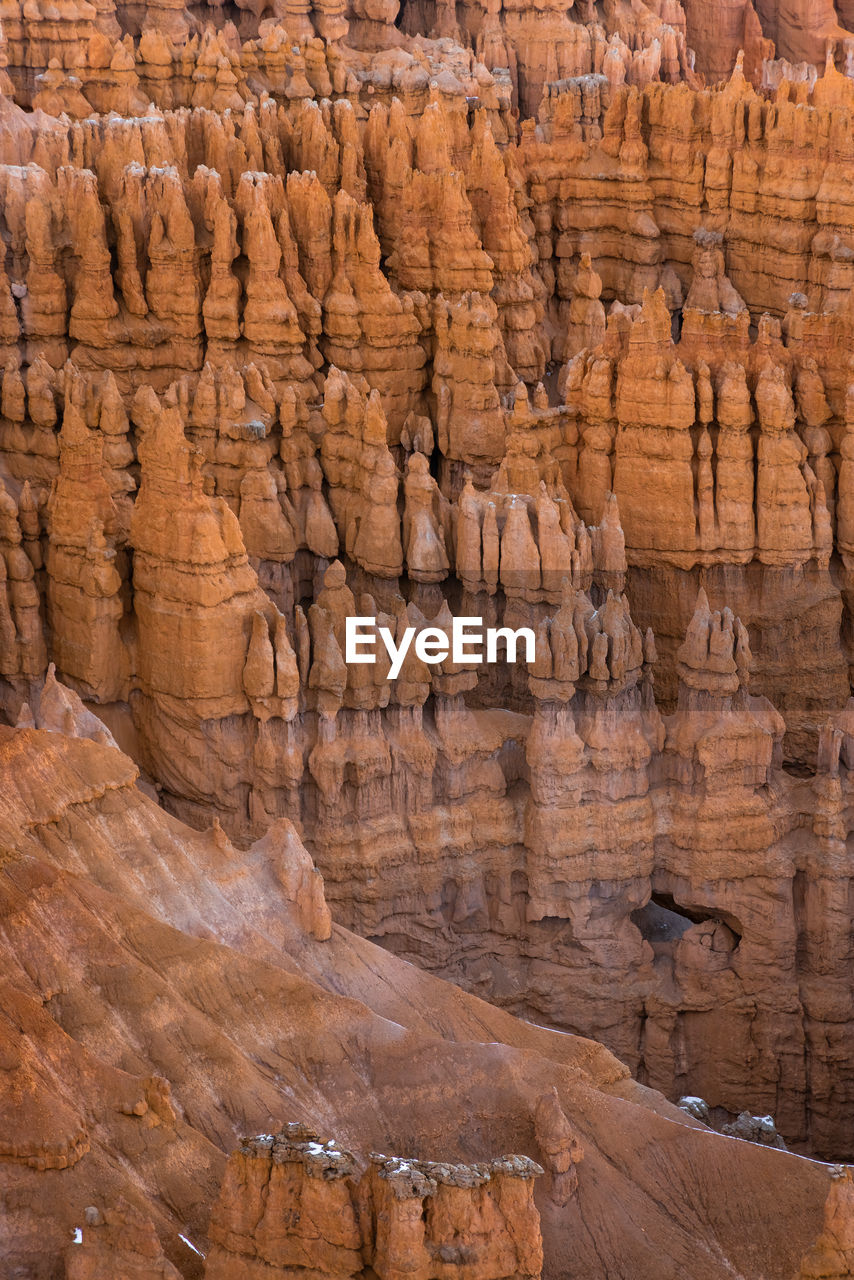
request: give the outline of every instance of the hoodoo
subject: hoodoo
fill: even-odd
[[[854,630],[854,3],[576,0],[258,0],[3,0],[0,35],[0,1276],[17,1280],[789,1280],[854,1274]]]

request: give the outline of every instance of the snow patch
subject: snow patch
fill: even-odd
[[[201,1251],[183,1234],[179,1233],[179,1238],[196,1254],[203,1259],[206,1255]]]

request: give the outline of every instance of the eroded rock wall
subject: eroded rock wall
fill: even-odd
[[[212,1248],[206,1260],[205,1280],[241,1280],[255,1276],[286,1277],[301,1269],[336,1278],[377,1276],[381,1280],[412,1274],[430,1280],[473,1274],[485,1280],[541,1280],[543,1259],[540,1220],[533,1196],[533,1179],[544,1170],[530,1158],[513,1155],[471,1165],[448,1164],[372,1154],[367,1170],[358,1178],[354,1156],[302,1125],[291,1123],[278,1133],[249,1139],[230,1157],[212,1222]]]
[[[301,838],[321,871],[336,918],[360,934],[530,1020],[602,1039],[646,1084],[732,1112],[772,1113],[786,1141],[827,1156],[847,1156],[854,1104],[849,951],[852,725],[849,695],[854,492],[850,194],[852,91],[842,31],[820,77],[770,58],[814,57],[828,24],[808,14],[809,49],[749,9],[733,13],[718,86],[700,83],[691,50],[691,5],[593,11],[325,3],[257,11],[107,4],[5,13],[0,108],[0,704],[17,742],[76,724],[81,712],[66,685],[132,754],[164,809],[201,829],[232,859],[273,859]],[[395,635],[467,614],[537,636],[531,663],[423,662],[410,652],[400,673],[344,662],[346,617],[371,615]],[[316,874],[303,858],[285,876],[305,928],[321,941],[332,928]],[[65,1113],[45,1160],[76,1161],[84,1138]],[[549,1174],[566,1191],[571,1171],[559,1150]]]
[[[290,823],[281,821],[248,851],[235,848],[218,823],[197,832],[166,815],[99,719],[51,675],[30,715],[31,727],[0,727],[0,877],[3,996],[0,1020],[0,1185],[3,1195],[2,1267],[28,1276],[117,1277],[201,1280],[206,1266],[230,1277],[294,1260],[328,1275],[396,1275],[416,1257],[424,1274],[464,1274],[473,1251],[481,1275],[600,1276],[628,1264],[637,1276],[660,1275],[662,1257],[689,1258],[697,1280],[717,1280],[723,1263],[748,1275],[761,1257],[767,1274],[787,1278],[820,1230],[827,1175],[820,1165],[766,1148],[720,1137],[630,1078],[627,1069],[598,1044],[519,1021],[331,923],[321,879]],[[649,1151],[667,1150],[667,1176],[651,1169]],[[308,1136],[328,1125],[341,1137],[335,1146]],[[282,1134],[281,1116],[295,1114],[305,1121]],[[262,1136],[228,1158],[246,1132]],[[367,1154],[405,1151],[405,1159]]]

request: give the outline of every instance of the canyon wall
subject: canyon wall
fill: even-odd
[[[604,1277],[625,1266],[635,1275],[676,1277],[689,1265],[697,1280],[717,1280],[724,1266],[786,1280],[821,1229],[828,1171],[810,1160],[720,1136],[631,1079],[626,1068],[595,1042],[534,1027],[424,972],[331,922],[320,877],[290,823],[283,819],[247,851],[237,849],[217,822],[198,832],[163,813],[137,768],[75,694],[51,679],[32,709],[32,727],[0,728],[0,878],[3,997],[0,1021],[0,1178],[4,1274],[41,1280],[60,1273],[79,1280],[246,1274],[313,1258],[326,1246],[321,1275],[395,1275],[415,1257],[423,1274],[487,1276]]]
[[[762,98],[737,72],[716,91],[653,83],[641,88],[558,81],[514,145],[508,103],[491,77],[476,104],[437,85],[362,107],[363,86],[333,100],[261,98],[225,115],[200,105],[125,119],[24,117],[7,98],[17,163],[6,163],[6,362],[2,385],[3,702],[11,723],[25,723],[49,662],[133,753],[168,810],[201,827],[214,816],[244,846],[282,818],[293,820],[323,872],[337,917],[362,934],[524,1016],[603,1039],[644,1080],[670,1095],[699,1092],[715,1107],[773,1114],[788,1141],[836,1157],[854,1100],[847,1065],[852,1026],[847,977],[851,484],[848,275],[842,169],[849,81],[830,67],[806,104]],[[372,615],[394,632],[430,624],[448,633],[454,613],[536,632],[534,664],[422,663],[411,650],[400,675],[343,661],[346,617]],[[795,122],[813,193],[781,200],[779,156],[792,157]],[[760,251],[772,211],[782,252]],[[674,188],[673,157],[700,156]]]
[[[8,1],[0,41],[0,683],[9,849],[51,857],[11,894],[27,919],[18,1004],[31,1029],[21,1092],[50,1123],[34,1147],[24,1107],[6,1144],[14,1169],[66,1172],[95,1146],[110,1203],[74,1202],[84,1242],[69,1246],[69,1275],[85,1280],[117,1267],[201,1274],[151,1201],[159,1179],[199,1236],[233,1144],[249,1126],[281,1125],[281,1081],[252,1054],[280,1052],[251,1000],[298,1000],[293,965],[274,958],[285,929],[330,943],[333,918],[352,932],[339,971],[313,959],[337,998],[368,995],[344,973],[355,955],[411,976],[405,960],[474,994],[455,996],[426,975],[418,997],[462,1003],[505,1029],[527,1022],[601,1041],[641,1082],[671,1099],[698,1093],[719,1114],[768,1113],[795,1150],[834,1159],[852,1156],[854,1014],[850,980],[854,743],[851,691],[854,546],[854,239],[851,194],[854,59],[843,8],[646,4],[542,8],[327,0],[260,7],[64,3],[51,9]],[[472,1142],[428,1120],[350,1124],[359,1086],[307,1057],[285,1110],[348,1143],[470,1165],[525,1146],[495,1115]],[[535,633],[536,653],[425,662],[410,648],[401,670],[345,662],[347,617],[375,617],[399,642],[411,627],[450,637],[455,616]],[[52,978],[34,905],[59,894],[63,934],[80,905],[61,875],[83,818],[92,895],[79,928],[100,957]],[[595,1274],[589,1246],[564,1265],[553,1248],[577,1179],[570,1139],[527,1147],[544,1168],[545,1275]],[[416,1193],[386,1204],[391,1179],[356,1166],[340,1212],[359,1222],[421,1221]],[[149,893],[165,894],[154,862],[168,864],[182,908],[160,925],[121,914],[126,878],[152,839]],[[63,1071],[102,1089],[119,1121],[94,1123],[57,1083]],[[403,1265],[360,1226],[346,1266],[393,1275]],[[215,954],[181,940],[188,933],[207,946],[248,947],[264,975],[238,968],[222,990]],[[221,1236],[209,1264],[257,1273],[252,1246]],[[13,1190],[10,1204],[45,1275],[56,1262]],[[93,922],[103,911],[145,951],[145,973]],[[194,1102],[180,1049],[216,1064]],[[181,1081],[192,1116],[177,1160],[172,1091]],[[261,882],[291,903],[287,926],[257,904]],[[198,966],[212,984],[203,1020],[188,1012]],[[128,1180],[110,1152],[138,1144],[143,1170]],[[183,1028],[174,1045],[149,1008],[160,1003]],[[210,865],[218,888],[203,912],[192,902]],[[298,997],[304,1018],[323,1022],[315,989]],[[789,1276],[815,1231],[784,1252]],[[411,1249],[445,1249],[439,1226]],[[351,1102],[320,1105],[333,1083]],[[693,1257],[690,1233],[671,1255]]]

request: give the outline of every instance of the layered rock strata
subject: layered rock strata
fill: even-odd
[[[259,1273],[301,1248],[299,1267],[325,1249],[322,1274],[399,1274],[417,1249],[423,1274],[462,1275],[474,1255],[483,1275],[538,1275],[537,1214],[541,1220],[543,1275],[605,1276],[628,1264],[636,1275],[660,1275],[662,1257],[688,1259],[697,1280],[717,1280],[722,1267],[789,1277],[820,1229],[827,1173],[813,1162],[715,1134],[631,1079],[625,1067],[594,1042],[537,1028],[426,974],[330,922],[321,880],[290,823],[280,822],[248,852],[236,849],[218,823],[197,832],[164,814],[134,765],[79,698],[51,678],[27,718],[40,727],[0,728],[0,811],[3,983],[0,1178],[4,1196],[3,1267],[11,1274],[89,1277],[152,1276]],[[347,1151],[408,1151],[410,1159],[349,1157]],[[667,1150],[667,1176],[652,1169],[649,1152]],[[328,1124],[340,1135],[340,1146],[310,1137]],[[617,1203],[627,1227],[602,1232]],[[280,1116],[297,1113],[309,1128],[282,1129]],[[265,1136],[229,1156],[245,1131]],[[521,1154],[496,1161],[501,1149]]]
[[[80,1272],[200,1266],[174,1238],[161,1258],[167,1204],[179,1204],[196,1240],[242,1118],[264,1127],[280,1113],[276,1068],[242,1055],[221,1028],[236,996],[214,984],[201,1023],[188,973],[205,959],[195,942],[241,949],[268,868],[293,928],[324,944],[334,936],[316,862],[335,916],[358,934],[532,1022],[600,1038],[644,1083],[671,1097],[701,1094],[724,1123],[768,1114],[794,1149],[845,1159],[854,1105],[849,957],[854,512],[850,174],[853,60],[844,9],[731,6],[718,49],[695,3],[540,9],[325,1],[260,8],[10,1],[0,19],[0,681],[11,793],[8,849],[43,840],[58,863],[10,894],[22,911],[59,893],[73,931],[63,878],[75,823],[51,803],[79,768],[87,804],[108,795],[132,828],[99,835],[82,934],[102,957],[56,975],[37,944],[48,924],[28,916],[17,1008],[29,1029],[9,1147],[16,1172],[68,1173],[94,1151],[110,1203],[76,1200],[68,1266]],[[535,634],[531,661],[467,657],[428,663],[410,649],[400,670],[345,662],[347,617],[371,616],[400,642],[412,627],[451,637],[455,616]],[[115,847],[139,858],[132,824],[152,822],[171,872],[197,885],[194,857],[241,906],[236,920],[216,897],[202,920],[188,902],[156,926],[120,909]],[[524,1110],[541,1158],[546,1275],[565,1245],[548,1242],[581,1185],[582,1138],[545,1072]],[[288,1106],[359,1149],[416,1150],[402,1119],[330,1125],[320,1100],[330,1072],[302,1059]],[[274,968],[229,979],[279,1009],[295,992],[292,970],[255,939],[252,960]],[[154,1003],[171,1001],[187,1055],[220,1063],[191,1105],[190,1078],[133,983]],[[417,1149],[467,1163],[525,1145],[493,1117],[489,1141]],[[590,1250],[569,1268],[651,1267],[646,1243]],[[57,1270],[58,1233],[41,1250],[23,1208],[15,1265]],[[91,1072],[120,1122],[68,1101],[63,1072],[83,1090]],[[168,1153],[182,1118],[167,1096],[174,1074],[191,1108],[184,1164]],[[360,1238],[358,1266],[391,1273],[404,1264]],[[718,1236],[745,1275],[772,1266]],[[80,732],[92,741],[72,769],[57,741]],[[334,1086],[357,1098],[355,1081],[334,1042]],[[131,755],[162,809],[138,808]],[[395,959],[351,938],[346,947],[407,975]],[[417,1265],[447,1247],[445,1236],[426,1233]],[[374,1171],[370,1196],[378,1222],[388,1181]],[[154,1048],[126,1039],[129,1008]],[[102,1032],[111,1036],[104,1070],[90,1062]],[[94,930],[103,909],[128,943]],[[504,1252],[483,1267],[537,1268]],[[242,1008],[235,1021],[254,1044],[259,1024]],[[694,1259],[691,1231],[666,1247]],[[773,1265],[796,1266],[793,1236]],[[414,1228],[425,1209],[404,1196]]]
[[[235,1280],[256,1275],[287,1276],[300,1269],[341,1277],[375,1275],[382,1280],[413,1273],[430,1280],[474,1272],[486,1280],[539,1280],[542,1274],[542,1247],[539,1215],[533,1200],[533,1180],[543,1168],[525,1156],[508,1156],[474,1165],[456,1165],[372,1154],[367,1172],[354,1179],[354,1158],[332,1140],[324,1142],[308,1127],[292,1123],[276,1134],[251,1139],[229,1158],[212,1226],[213,1247],[206,1260],[205,1280]]]

